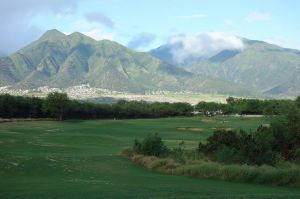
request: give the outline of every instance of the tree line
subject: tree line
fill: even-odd
[[[178,116],[191,116],[193,111],[199,111],[204,114],[208,111],[211,112],[221,110],[222,114],[254,114],[277,115],[281,115],[293,110],[294,100],[270,100],[244,99],[229,97],[226,104],[211,102],[200,102],[194,107],[187,103],[179,103],[157,102],[152,103],[141,101],[129,101],[121,100],[113,104],[103,104],[69,99],[67,95],[68,94],[55,92],[47,95],[46,98],[14,96],[7,94],[0,94],[0,118],[55,118],[59,120],[68,119],[85,119],[128,118],[152,118]]]
[[[101,104],[69,99],[67,95],[68,94],[55,92],[49,94],[46,98],[15,96],[4,94],[0,95],[0,118],[54,118],[58,120],[71,119],[107,119],[144,118],[155,118],[160,117],[183,116],[191,115],[194,107],[187,103],[173,103],[161,102],[149,103],[141,101],[127,101],[121,100],[114,104]]]
[[[195,106],[195,110],[196,110],[204,114],[208,112],[215,112],[221,110],[223,114],[247,114],[270,115],[279,115],[284,114],[288,112],[293,109],[294,101],[292,100],[277,100],[275,99],[269,100],[250,99],[236,98],[230,97],[226,99],[227,104],[225,104],[213,102],[205,102],[201,101]]]

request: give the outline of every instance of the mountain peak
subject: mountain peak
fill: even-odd
[[[61,32],[56,29],[51,29],[53,30],[49,30],[44,33],[41,38],[42,39],[53,39],[58,38],[64,36],[65,36],[65,34]]]
[[[88,37],[82,33],[78,32],[74,32],[72,33],[68,36],[79,37]]]

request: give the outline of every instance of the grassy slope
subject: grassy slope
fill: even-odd
[[[289,188],[232,183],[214,180],[198,179],[181,176],[171,176],[149,171],[132,163],[128,160],[117,155],[122,148],[131,145],[134,138],[144,138],[148,133],[159,132],[169,145],[174,146],[181,140],[186,140],[189,147],[197,147],[198,140],[205,139],[212,132],[211,128],[217,126],[254,129],[258,124],[267,122],[260,118],[255,119],[219,118],[214,121],[202,121],[198,118],[191,118],[181,119],[174,119],[105,121],[70,121],[61,123],[57,122],[42,122],[4,123],[0,124],[0,198],[45,198],[139,198],[198,198],[203,195],[203,198],[300,198],[300,190]],[[200,127],[206,129],[202,132],[177,131],[175,127]],[[230,122],[221,123],[222,119]]]

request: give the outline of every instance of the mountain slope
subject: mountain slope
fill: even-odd
[[[104,88],[117,91],[138,92],[144,92],[148,90],[187,91],[217,93],[241,95],[253,95],[254,93],[251,89],[214,78],[213,79],[205,76],[196,76],[182,69],[168,64],[146,53],[139,53],[125,47],[115,42],[106,40],[98,41],[92,39],[80,33],[73,33],[70,35],[66,35],[56,30],[52,30],[46,32],[41,38],[10,56],[0,60],[0,86],[9,85],[13,85],[18,88],[34,88],[42,86],[58,87],[62,88],[87,83],[94,87]]]
[[[216,60],[215,57],[221,57],[221,55],[224,51],[209,59],[190,66],[190,70],[199,74],[203,74],[212,76],[233,82],[251,86],[267,94],[270,94],[274,96],[296,96],[300,94],[300,51],[282,48],[278,46],[258,41],[253,41],[245,40],[246,48],[240,52],[233,52],[230,56],[223,60],[222,59]]]
[[[5,60],[1,61],[1,71],[6,71],[3,76],[11,78],[0,79],[7,83],[17,83],[17,87],[34,87],[48,85],[46,86],[66,87],[83,83],[89,83],[93,86],[101,87],[116,90],[139,91],[148,87],[156,87],[155,82],[151,79],[162,76],[166,77],[171,76],[176,83],[177,79],[173,77],[175,74],[179,76],[188,76],[191,74],[179,69],[174,69],[158,60],[146,54],[134,52],[114,42],[108,41],[102,41],[98,42],[80,33],[74,33],[68,36],[56,30],[52,30],[47,32],[38,40],[14,54]]]

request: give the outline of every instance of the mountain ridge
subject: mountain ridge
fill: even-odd
[[[262,41],[241,38],[245,46],[243,50],[224,50],[208,58],[186,63],[185,65],[177,64],[177,66],[181,67],[193,73],[204,75],[243,85],[247,85],[270,97],[294,97],[300,95],[300,81],[298,77],[300,76],[300,51],[295,49],[282,48],[282,47]],[[153,55],[169,63],[170,57],[165,58],[163,55],[170,53],[171,48],[166,48],[164,45],[149,52]],[[163,50],[167,50],[169,52],[161,51]]]
[[[12,85],[16,88],[33,88],[43,86],[64,87],[74,86],[87,83],[94,87],[102,88],[119,91],[134,92],[144,92],[148,90],[165,90],[177,92],[182,91],[202,92],[250,95],[255,95],[255,92],[250,88],[203,75],[195,75],[179,67],[173,66],[164,62],[159,59],[154,57],[147,53],[137,52],[115,42],[107,40],[97,41],[80,33],[76,32],[69,35],[65,35],[57,30],[49,30],[37,40],[8,57],[2,58],[0,62],[1,79],[0,86]]]

